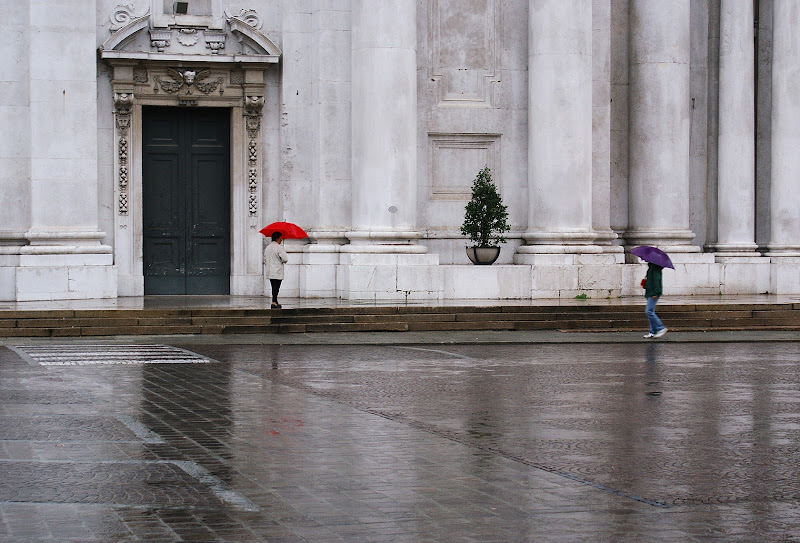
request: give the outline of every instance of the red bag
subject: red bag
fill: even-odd
[[[646,278],[641,280],[641,287],[644,288],[645,288],[646,282]]]

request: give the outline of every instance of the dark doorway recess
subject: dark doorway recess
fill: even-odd
[[[143,107],[143,249],[145,294],[230,294],[230,114],[228,109],[214,108],[187,108]]]

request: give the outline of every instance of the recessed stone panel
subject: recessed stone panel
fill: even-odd
[[[492,107],[491,83],[500,81],[500,57],[498,44],[501,40],[500,21],[500,0],[475,0],[466,4],[460,0],[429,0],[429,42],[431,79],[439,83],[439,106],[469,106]]]
[[[479,171],[485,167],[490,167],[495,184],[500,188],[498,176],[500,151],[500,134],[431,134],[429,141],[429,199],[436,200],[466,201],[470,199],[472,183]]]

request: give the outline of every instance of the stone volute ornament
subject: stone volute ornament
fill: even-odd
[[[113,33],[129,24],[133,20],[145,16],[149,13],[149,7],[142,14],[136,14],[134,4],[118,4],[112,11],[109,18],[112,24],[109,30]]]

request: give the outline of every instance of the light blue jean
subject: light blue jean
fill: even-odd
[[[660,330],[664,328],[664,326],[659,318],[655,312],[655,308],[659,298],[647,297],[647,303],[645,312],[649,322],[650,334],[656,334]]]

